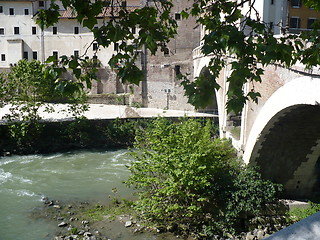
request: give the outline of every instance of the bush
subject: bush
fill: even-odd
[[[155,119],[151,126],[137,134],[135,146],[138,150],[132,153],[136,160],[129,168],[132,174],[126,183],[138,189],[139,199],[136,203],[135,207],[141,214],[143,218],[161,225],[178,226],[181,231],[190,234],[189,230],[198,236],[209,237],[213,234],[234,233],[238,223],[239,217],[246,213],[257,214],[264,204],[273,200],[278,187],[270,182],[261,180],[259,174],[244,165],[237,159],[236,154],[229,141],[212,137],[212,125],[208,121],[204,126],[199,121],[191,119],[173,123],[163,118]]]

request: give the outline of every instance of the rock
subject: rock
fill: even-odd
[[[64,240],[64,237],[62,236],[55,236],[54,240]]]
[[[255,236],[250,232],[248,232],[246,236],[245,240],[254,240],[255,238]]]
[[[146,228],[142,227],[138,226],[140,227],[135,228],[134,231],[135,233],[142,232],[144,232],[142,231]]]
[[[89,224],[89,221],[82,221],[81,223],[84,225]]]
[[[83,230],[81,230],[77,233],[80,235],[84,235],[85,231]]]
[[[64,227],[68,225],[66,222],[62,222],[58,224],[58,227]]]
[[[83,238],[85,240],[96,240],[98,239],[94,236],[89,236],[91,237],[88,236]]]
[[[53,208],[60,209],[61,209],[61,206],[59,205],[53,205]]]
[[[158,227],[156,230],[157,234],[158,233],[166,232],[166,229],[163,227]]]
[[[66,240],[73,240],[75,239],[71,236],[67,236],[63,239]]]
[[[132,225],[132,221],[126,221],[125,223],[125,227],[131,227]]]
[[[263,230],[259,229],[256,234],[258,240],[260,240],[264,238],[265,232]]]
[[[86,233],[82,234],[86,237],[88,237],[92,236],[92,233],[88,232],[84,232]]]

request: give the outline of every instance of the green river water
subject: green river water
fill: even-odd
[[[22,240],[53,239],[54,230],[57,226],[53,226],[49,221],[32,219],[30,216],[34,209],[43,206],[42,198],[47,197],[50,199],[57,199],[61,201],[95,201],[106,202],[109,195],[113,195],[112,188],[117,188],[118,192],[121,197],[128,197],[133,192],[127,189],[122,182],[127,179],[129,173],[125,165],[130,164],[131,158],[126,154],[128,150],[117,150],[113,151],[87,151],[42,155],[13,156],[0,158],[0,240]]]

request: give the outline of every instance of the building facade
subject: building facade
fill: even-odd
[[[320,19],[320,12],[308,7],[304,5],[302,0],[291,0],[288,4],[288,24],[289,32],[296,33],[303,31],[307,31],[311,29],[312,28],[312,24],[318,19]]]
[[[193,73],[192,53],[192,49],[199,44],[200,37],[195,26],[195,20],[181,20],[180,12],[188,1],[177,0],[172,14],[177,19],[179,27],[177,37],[168,44],[165,52],[158,52],[156,56],[151,56],[149,52],[142,50],[138,65],[142,66],[144,63],[146,77],[144,82],[137,86],[130,87],[123,83],[117,78],[116,73],[107,65],[110,59],[117,49],[117,46],[113,44],[106,48],[99,47],[94,41],[93,33],[88,29],[81,26],[77,21],[70,9],[64,9],[60,3],[60,18],[58,23],[42,31],[38,25],[34,22],[34,17],[40,9],[47,9],[51,1],[44,1],[32,0],[26,1],[12,0],[0,1],[0,67],[2,70],[9,69],[11,65],[15,64],[21,59],[26,59],[30,60],[34,59],[44,62],[50,56],[54,55],[58,57],[63,55],[72,56],[81,56],[85,55],[91,58],[95,56],[101,63],[101,68],[98,73],[99,82],[94,82],[91,94],[114,94],[131,93],[133,88],[133,94],[132,101],[142,104],[147,107],[151,107],[190,110],[194,108],[188,103],[183,90],[177,80],[176,76],[178,72],[189,73]],[[127,1],[121,1],[123,5],[129,8],[137,8],[151,1],[141,0],[129,0]],[[108,16],[98,17],[98,27],[108,20]],[[138,35],[138,27],[134,33]],[[184,41],[186,37],[189,41]]]

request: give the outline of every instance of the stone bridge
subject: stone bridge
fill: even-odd
[[[226,92],[228,85],[224,79],[231,73],[227,66],[221,73],[218,82],[221,87],[215,94],[215,98],[210,108],[219,110],[219,127],[221,137],[231,138],[234,145],[242,155],[245,162],[257,166],[263,177],[274,181],[283,184],[286,196],[302,198],[316,195],[320,193],[320,77],[320,71],[305,72],[303,65],[296,65],[291,70],[278,66],[269,66],[265,68],[265,72],[261,83],[255,83],[254,87],[262,96],[257,104],[250,102],[244,107],[241,115],[228,114],[225,107],[226,101]],[[201,56],[200,46],[194,50],[193,55],[195,77],[206,73],[210,57]],[[254,86],[246,85],[244,91]]]

